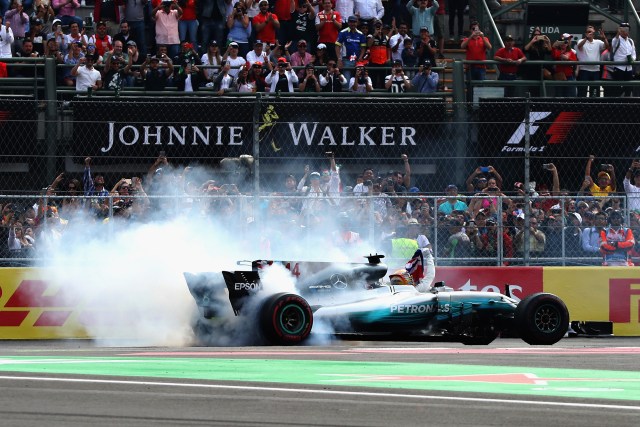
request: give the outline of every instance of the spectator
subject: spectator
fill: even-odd
[[[486,51],[492,49],[492,46],[488,38],[484,36],[483,32],[481,31],[477,22],[473,22],[470,27],[471,31],[471,35],[463,40],[461,44],[461,48],[466,50],[466,60],[482,61],[486,60]],[[485,80],[486,76],[486,65],[482,64],[473,64],[468,66],[468,79],[473,80]]]
[[[127,76],[131,68],[132,62],[132,56],[128,55],[127,63],[124,67],[122,66],[126,59],[120,55],[111,55],[106,61],[104,74],[102,79],[103,83],[103,88],[109,90],[113,90],[117,93],[121,90],[124,85]]]
[[[402,61],[394,61],[394,63],[391,70],[391,74],[386,76],[385,81],[385,89],[392,93],[404,93],[411,88],[411,82],[405,74],[402,65]]]
[[[623,226],[623,217],[620,211],[614,210],[609,216],[609,226],[604,228],[600,233],[601,240],[600,247],[603,258],[603,266],[626,266],[633,265],[630,260],[629,255],[629,251],[635,246],[635,241],[632,230]]]
[[[610,164],[601,164],[600,171],[597,175],[597,185],[591,179],[591,172],[592,164],[595,159],[595,155],[591,155],[588,160],[585,169],[585,176],[590,182],[589,190],[594,197],[607,197],[610,193],[614,193],[616,189],[615,168]]]
[[[91,210],[95,212],[100,217],[107,217],[109,208],[108,205],[108,199],[109,193],[107,189],[106,191],[104,178],[102,175],[98,175],[93,178],[91,172],[92,157],[87,157],[84,161],[85,166],[84,170],[83,179],[84,195],[91,198],[89,201]]]
[[[64,64],[64,58],[58,48],[58,44],[55,38],[52,38],[47,41],[45,52],[46,57],[50,57],[55,59],[56,65]],[[56,84],[64,85],[63,78],[64,73],[70,72],[69,68],[64,70],[56,66]]]
[[[198,91],[201,84],[202,73],[199,67],[201,64],[200,59],[197,52],[192,44],[188,42],[184,42],[182,45],[182,53],[177,57],[175,65],[179,66],[178,72],[175,75],[174,80],[179,91],[188,91],[186,92]]]
[[[497,170],[492,166],[478,166],[466,180],[466,189],[468,193],[476,192],[484,190],[487,186],[488,182],[487,178],[494,178],[497,187],[502,188],[503,184],[503,180],[501,176]]]
[[[241,57],[245,57],[250,50],[249,45],[249,40],[252,30],[252,25],[245,8],[244,3],[238,1],[234,6],[227,18],[226,24],[229,31],[227,38],[238,45],[239,50],[238,55]]]
[[[269,11],[269,2],[266,0],[260,0],[259,5],[260,13],[253,18],[253,25],[256,33],[256,37],[264,42],[271,44],[276,44],[276,32],[280,27],[280,23],[277,16]]]
[[[221,70],[214,82],[214,89],[219,95],[223,95],[228,92],[233,91],[235,86],[235,80],[234,75],[231,74],[231,66],[229,61],[223,60]]]
[[[123,46],[126,45],[129,40],[135,40],[131,35],[130,33],[129,26],[128,22],[124,21],[120,24],[120,32],[116,34],[113,38],[114,42],[119,40],[121,42]]]
[[[390,56],[388,46],[389,40],[387,36],[382,33],[382,22],[375,22],[374,27],[373,34],[368,34],[366,39],[369,57],[369,66],[374,86],[381,87],[383,84],[385,73],[381,68],[386,66]]]
[[[327,65],[327,70],[319,75],[319,82],[323,92],[342,92],[343,88],[347,83],[345,76],[341,73],[339,68],[336,67],[336,63],[334,60],[330,60]]]
[[[418,54],[415,50],[413,46],[413,42],[407,38],[404,42],[405,44],[404,48],[402,52],[401,59],[403,65],[408,68],[413,68],[416,66],[418,59]],[[413,78],[414,72],[408,69],[407,73],[409,78]]]
[[[607,224],[607,214],[601,211],[595,214],[594,225],[590,227],[585,227],[582,231],[582,239],[581,237],[582,248],[585,254],[591,256],[600,255],[600,250],[601,238],[600,234]]]
[[[201,62],[203,66],[211,66],[211,68],[204,68],[205,81],[206,81],[212,84],[219,72],[222,61],[222,57],[220,56],[218,43],[214,40],[210,41],[206,54],[205,52],[201,58]]]
[[[0,58],[12,58],[12,45],[14,41],[14,37],[13,32],[10,27],[10,21],[5,22],[3,28],[3,18],[4,17],[0,16]]]
[[[362,256],[357,251],[361,250],[362,241],[359,233],[352,231],[352,221],[347,212],[341,212],[338,216],[338,221],[339,229],[331,233],[331,240],[330,245],[339,249],[347,251],[351,254],[358,256]]]
[[[502,236],[502,254],[504,258],[514,258],[513,243],[511,236],[505,231],[503,227],[499,227],[495,218],[490,218],[486,219],[484,213],[479,213],[476,219],[480,241],[480,245],[477,252],[479,256],[497,258],[499,245],[498,233],[501,232]],[[486,224],[486,230],[484,233],[480,221]],[[509,265],[510,261],[506,261],[502,265]]]
[[[261,92],[265,92],[266,88],[266,84],[265,79],[269,73],[271,69],[264,70],[262,62],[256,61],[251,67],[247,77],[248,81],[252,83],[256,87],[256,91]],[[266,66],[270,67],[270,63],[268,61]]]
[[[103,22],[99,22],[96,27],[96,33],[91,37],[87,40],[89,41],[84,44],[90,43],[95,45],[98,54],[104,57],[106,53],[113,49],[113,40],[111,36],[107,33],[107,25]],[[71,31],[72,30],[67,41],[69,43],[77,40],[74,32],[73,23],[71,27]],[[84,42],[85,38],[82,32],[79,39]]]
[[[354,0],[354,15],[358,17],[361,22],[366,22],[370,27],[376,19],[381,21],[384,16],[384,8],[382,4],[381,0]]]
[[[156,43],[159,45],[167,45],[169,56],[173,58],[178,54],[180,41],[178,26],[178,22],[182,14],[182,10],[175,0],[164,0],[153,9],[152,13],[152,17],[155,22]]]
[[[246,66],[241,67],[240,71],[236,80],[236,88],[237,92],[242,93],[254,93],[257,91],[257,87],[253,81],[248,80],[248,70]]]
[[[418,58],[418,63],[422,64],[426,61],[430,62],[432,67],[436,67],[436,45],[429,32],[427,28],[420,28],[420,35],[418,40],[416,40],[416,54]]]
[[[438,207],[438,212],[446,215],[450,215],[454,211],[466,211],[468,208],[467,204],[463,201],[459,199],[457,186],[453,184],[449,184],[445,189],[445,193],[447,197],[441,201]]]
[[[263,64],[267,63],[268,58],[268,54],[264,51],[264,44],[261,40],[257,40],[254,44],[254,49],[248,52],[246,56],[246,61],[250,64],[248,65],[253,65],[257,60]]]
[[[96,54],[92,54],[80,59],[78,63],[72,68],[71,75],[76,77],[76,92],[87,92],[90,88],[94,91],[102,88],[101,73],[94,68],[94,64],[96,59]],[[87,188],[86,183],[84,183],[85,190]]]
[[[4,16],[5,28],[8,23],[13,32],[14,38],[14,52],[20,50],[22,47],[22,42],[26,37],[27,30],[29,22],[29,16],[23,11],[23,5],[21,0],[12,0],[11,9],[6,12]]]
[[[624,62],[631,64],[636,60],[636,52],[634,42],[629,36],[629,23],[621,23],[618,29],[617,35],[612,39],[611,46],[612,53],[611,56],[613,62]],[[633,65],[613,65],[613,80],[618,81],[630,81],[633,77]],[[613,96],[631,96],[631,87],[623,86],[615,89]]]
[[[165,89],[168,78],[173,74],[173,64],[170,58],[165,53],[162,58],[163,60],[163,64],[160,63],[160,59],[156,56],[148,56],[141,67],[141,74],[144,81],[144,88],[148,91],[161,91]]]
[[[89,38],[84,34],[84,28],[81,32],[79,26],[76,22],[72,22],[69,26],[69,34],[65,35],[63,45],[62,43],[63,53],[66,53],[73,42],[81,42],[85,46],[88,44],[93,44],[97,49],[96,43],[100,42],[100,51],[99,55],[103,56],[105,52],[112,49],[112,40],[106,33],[106,27],[100,28],[100,32],[104,35],[101,39],[98,33]]]
[[[36,0],[33,4],[33,8],[32,17],[35,18],[41,19],[44,23],[48,23],[55,15],[55,13],[51,5],[50,0]]]
[[[128,60],[128,52],[124,52],[124,46],[120,40],[118,40],[113,42],[113,49],[110,50],[104,53],[104,58],[105,63],[108,62],[110,57],[115,56],[119,56],[123,57],[123,59],[126,63]]]
[[[183,13],[179,19],[178,26],[180,41],[189,41],[193,46],[197,46],[197,35],[198,25],[196,7],[197,0],[181,0],[181,6]],[[243,9],[244,11],[244,4]]]
[[[230,65],[231,69],[228,73],[235,79],[237,76],[241,67],[246,64],[246,59],[239,55],[239,45],[235,42],[231,42],[228,46],[222,58],[222,60],[226,62]]]
[[[457,218],[452,218],[447,223],[447,227],[450,234],[445,245],[443,256],[447,258],[466,258],[470,256],[471,248],[471,242],[468,235],[464,232],[463,224],[461,220]],[[448,265],[452,265],[450,262]]]
[[[538,222],[537,218],[530,218],[529,227],[529,246],[530,256],[539,257],[543,255],[545,251],[546,240],[546,236],[544,232],[538,228]],[[516,233],[512,243],[518,256],[520,257],[524,256],[524,240],[525,236],[524,225],[524,214],[519,214],[516,220]],[[555,221],[554,217],[550,215],[549,219]]]
[[[266,84],[270,85],[270,92],[294,92],[294,84],[298,83],[298,78],[295,72],[292,70],[291,65],[284,57],[278,59],[277,69],[274,69],[265,79]]]
[[[288,48],[290,45],[290,41],[284,48],[278,44],[270,45],[270,52],[268,56],[268,61],[273,67],[277,67],[278,58],[283,57],[289,62],[290,60],[290,56],[288,52]]]
[[[297,10],[295,7],[295,1],[291,1],[291,16],[293,24],[293,28],[290,40],[297,45],[297,42],[302,39],[308,41],[310,53],[315,54],[315,42],[317,39],[317,32],[315,26],[316,11],[308,0],[299,0]]]
[[[26,36],[32,40],[34,47],[34,51],[38,52],[39,56],[44,56],[45,52],[45,42],[47,38],[47,34],[43,30],[43,22],[40,18],[36,18],[31,20],[30,29]]]
[[[439,76],[437,72],[431,70],[431,65],[430,61],[426,61],[423,65],[420,65],[418,72],[413,78],[411,84],[415,91],[419,93],[432,93],[437,91]]]
[[[196,5],[196,15],[199,25],[200,39],[204,50],[204,45],[212,41],[216,41],[222,47],[225,30],[225,20],[227,16],[227,2],[224,0],[197,0]],[[251,12],[252,6],[257,6],[255,1],[247,0],[245,3],[248,9],[248,16],[251,18],[256,15]]]
[[[505,47],[499,49],[494,56],[494,60],[501,62],[498,66],[500,74],[498,79],[504,81],[511,81],[516,80],[519,67],[526,59],[524,53],[518,48],[514,46],[515,42],[513,36],[507,35],[504,40],[505,42]],[[504,90],[504,97],[514,97],[516,94],[516,87],[510,86],[506,86]]]
[[[64,81],[65,86],[76,86],[76,77],[72,73],[72,67],[80,63],[81,59],[85,57],[84,53],[82,51],[82,43],[76,42],[71,44],[71,48],[68,54],[64,58],[64,63],[71,67],[65,68]]]
[[[571,36],[565,33],[562,40],[555,42],[551,53],[552,59],[556,61],[577,61],[577,57],[570,45]],[[574,81],[575,66],[571,65],[555,65],[554,80],[567,81]],[[575,86],[570,84],[556,87],[556,96],[567,97],[575,97],[577,93]]]
[[[608,41],[601,29],[599,35],[603,40],[595,39],[598,35],[593,26],[588,26],[585,33],[585,37],[578,42],[576,55],[579,62],[588,62],[599,61],[602,53],[605,49],[609,49]],[[597,81],[601,79],[601,74],[600,65],[579,65],[578,70],[578,81]],[[600,86],[578,86],[576,94],[580,97],[586,97],[588,88],[590,97],[599,97],[600,93]]]
[[[95,0],[93,15],[93,20],[104,23],[110,36],[114,34],[119,30],[119,25],[125,17],[120,17],[120,8],[123,4],[123,0]]]
[[[51,26],[51,32],[47,34],[47,40],[54,39],[57,43],[60,50],[63,55],[67,53],[66,36],[62,30],[62,25],[60,19],[54,19]]]
[[[271,5],[272,9],[277,16],[280,23],[280,25],[277,31],[277,39],[282,44],[292,40],[293,29],[294,23],[292,19],[292,14],[295,10],[295,4],[297,0],[272,0]]]
[[[147,13],[146,7],[147,9],[148,0],[123,0],[124,4],[124,18],[127,25],[126,41],[127,43],[130,39],[135,41],[142,58],[146,58],[147,52],[147,43],[145,25],[145,16]],[[121,22],[120,32],[123,33],[123,28]]]
[[[450,40],[454,40],[454,31],[455,19],[457,15],[458,20],[457,27],[458,40],[462,40],[463,28],[463,21],[465,8],[466,4],[465,0],[449,0],[449,36]]]
[[[320,92],[321,89],[318,77],[315,74],[315,70],[313,64],[307,64],[304,71],[306,72],[302,80],[299,85],[300,92]]]
[[[335,48],[339,33],[342,27],[342,18],[339,12],[332,10],[332,0],[322,0],[322,10],[316,16],[315,24],[318,34],[318,43],[326,45],[327,51],[328,59],[338,60],[341,55],[336,55],[337,52]]]
[[[305,67],[310,64],[313,68],[313,62],[315,58],[307,51],[307,43],[304,39],[298,40],[297,51],[292,54],[290,58],[291,65],[295,67]],[[306,68],[303,68],[297,71],[298,77],[299,79],[303,79],[306,75]]]
[[[444,22],[445,20],[444,15],[446,14],[445,5],[445,0],[439,0],[439,6],[434,16],[433,21],[434,30],[433,34],[436,39],[438,48],[438,59],[444,59]],[[427,8],[433,4],[433,0],[428,0]]]
[[[363,63],[357,63],[355,77],[351,77],[349,81],[349,91],[354,92],[367,93],[372,91],[373,87],[371,79],[368,75],[368,73]]]
[[[407,24],[401,23],[399,26],[398,33],[392,36],[389,41],[389,45],[391,52],[391,60],[395,61],[398,60],[402,61],[402,51],[404,48],[404,40],[412,38],[407,34],[408,30]]]
[[[93,55],[95,54],[97,59],[96,60],[94,64],[95,65],[102,65],[103,63],[103,57],[97,53],[97,50],[95,45],[90,43],[86,45],[86,51],[87,55]]]
[[[634,159],[631,166],[628,170],[623,181],[623,185],[627,198],[627,207],[630,212],[640,213],[640,162]]]
[[[582,223],[582,216],[576,212],[571,212],[566,215],[567,226],[563,229],[565,249],[564,256],[573,258],[582,256],[582,231],[581,227]]]
[[[319,43],[316,49],[316,53],[315,57],[314,64],[317,67],[326,66],[328,62],[329,60],[330,62],[329,56],[327,53],[327,48],[325,44],[323,43]],[[335,59],[333,59],[333,61],[338,61]]]
[[[433,0],[429,6],[429,0],[409,0],[406,5],[407,8],[412,17],[412,29],[415,33],[419,29],[426,28],[429,33],[434,33],[434,23],[435,15],[439,8],[439,4],[437,0]],[[459,33],[462,34],[462,22],[460,19],[459,24],[460,29]],[[450,17],[453,13],[450,10]]]
[[[548,60],[552,49],[550,39],[545,35],[543,35],[539,27],[535,27],[530,41],[525,45],[524,50],[529,60],[534,61],[541,61]],[[523,69],[524,79],[531,80],[552,79],[552,70],[550,66],[534,65],[528,64]],[[529,87],[530,92],[532,96],[540,96],[540,89],[538,85]]]
[[[346,79],[349,80],[352,75],[352,70],[355,66],[356,62],[362,62],[366,48],[366,37],[356,27],[358,19],[354,16],[348,17],[348,28],[341,31],[335,44],[335,53],[338,60],[338,67],[342,69]]]
[[[83,21],[80,17],[76,16],[76,11],[80,6],[80,2],[77,0],[52,0],[52,4],[54,11],[57,11],[56,18],[60,20],[63,26],[69,26],[73,23],[76,23],[81,30],[83,27]],[[97,4],[101,1],[96,1]]]

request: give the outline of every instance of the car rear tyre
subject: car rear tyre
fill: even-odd
[[[291,345],[300,343],[307,339],[311,331],[313,320],[313,314],[309,305],[305,299],[300,296],[293,294],[281,293],[268,297],[262,306],[260,316],[260,322],[263,334],[269,343],[277,345]]]
[[[568,329],[569,321],[569,315],[567,307],[561,299],[553,294],[545,293],[538,293],[529,296],[522,300],[516,308],[515,315],[515,321],[518,334],[527,343],[533,345],[551,345],[556,343],[564,336]]]

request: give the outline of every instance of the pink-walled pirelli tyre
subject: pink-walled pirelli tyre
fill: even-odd
[[[313,313],[309,305],[305,299],[298,295],[286,293],[281,293],[270,296],[266,299],[261,307],[260,318],[260,323],[263,334],[269,343],[276,345],[292,345],[301,343],[307,339],[311,331],[313,323]]]
[[[552,294],[546,293],[537,293],[528,296],[519,303],[515,311],[515,323],[517,332],[522,339],[529,344],[534,345],[551,345],[556,343],[564,336],[568,329],[569,323],[569,313],[567,308],[563,301],[558,297]]]

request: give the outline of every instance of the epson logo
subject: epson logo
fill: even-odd
[[[242,282],[238,282],[234,284],[234,289],[237,290],[244,290],[257,291],[262,289],[262,287],[260,283],[252,282],[248,282],[244,283]]]

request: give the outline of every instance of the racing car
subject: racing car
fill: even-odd
[[[274,345],[292,345],[302,343],[309,339],[314,323],[323,331],[327,331],[339,338],[406,340],[437,340],[458,341],[468,345],[487,345],[500,336],[519,337],[531,345],[552,345],[565,336],[569,326],[569,312],[563,301],[555,295],[547,293],[532,294],[519,301],[512,297],[509,285],[505,285],[505,292],[455,291],[441,282],[435,283],[425,292],[419,291],[406,273],[394,273],[387,278],[387,266],[381,262],[384,255],[369,255],[366,263],[292,262],[259,260],[239,262],[246,269],[213,273],[184,273],[188,287],[198,306],[200,316],[194,327],[196,334],[205,344],[233,318],[239,319],[243,328],[252,330],[252,339],[258,339]],[[274,292],[269,290],[262,279],[270,269],[277,266],[290,270],[296,286],[294,292]]]

